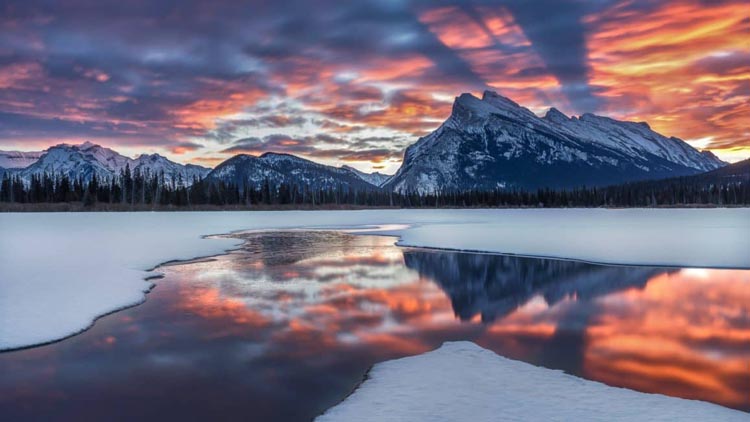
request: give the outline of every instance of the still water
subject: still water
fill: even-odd
[[[0,355],[0,420],[42,419],[91,420],[178,419],[309,420],[345,397],[361,380],[370,364],[430,350],[449,340],[471,340],[502,355],[617,386],[713,402],[750,412],[750,271],[611,266],[556,260],[401,248],[393,246],[394,238],[330,232],[290,231],[239,235],[248,241],[240,250],[213,258],[159,268],[164,274],[144,304],[101,318],[91,330],[55,344]]]

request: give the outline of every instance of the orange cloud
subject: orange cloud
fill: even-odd
[[[483,7],[478,9],[475,17],[469,15],[458,7],[446,7],[427,11],[419,16],[420,21],[426,24],[445,46],[452,49],[471,66],[472,71],[481,77],[487,86],[498,90],[503,94],[528,107],[537,108],[549,107],[551,99],[555,104],[566,103],[565,98],[559,92],[561,87],[559,81],[545,68],[545,64],[535,52],[530,42],[512,16],[504,7]]]
[[[269,94],[264,91],[254,87],[250,87],[241,82],[228,83],[224,81],[201,77],[200,81],[205,84],[207,93],[211,97],[197,100],[173,111],[172,115],[178,120],[173,124],[176,128],[193,130],[202,135],[207,131],[216,127],[217,122],[220,118],[233,115],[252,105]]]
[[[0,66],[0,89],[15,88],[20,88],[41,79],[43,75],[43,69],[38,63],[30,62],[23,63],[12,63],[4,66]]]
[[[718,153],[731,148],[744,150],[749,155],[747,119],[750,113],[750,50],[748,43],[750,24],[746,2],[737,1],[708,6],[704,3],[687,0],[678,0],[663,5],[647,14],[635,13],[626,2],[585,19],[589,29],[588,46],[591,71],[591,83],[603,89],[601,94],[608,99],[609,112],[623,118],[648,121],[655,130],[688,140],[702,138],[710,140],[708,147]]]
[[[430,30],[434,32],[443,44],[452,49],[473,49],[487,47],[493,44],[493,40],[487,32],[477,22],[472,19],[458,7],[444,7],[427,11],[419,16],[420,21],[426,25],[430,26]]]

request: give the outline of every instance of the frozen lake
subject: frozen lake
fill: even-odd
[[[319,211],[76,213],[0,213],[0,350],[16,349],[55,341],[80,332],[91,326],[97,317],[142,302],[151,284],[143,281],[151,268],[164,262],[216,255],[241,244],[237,239],[217,238],[204,239],[206,235],[252,230],[388,227],[387,233],[398,237],[400,245],[571,259],[602,263],[705,268],[750,268],[750,208],[730,209],[482,209]]]
[[[207,259],[159,268],[165,274],[143,304],[101,318],[91,329],[57,343],[0,354],[0,420],[57,418],[68,419],[203,418],[277,420],[309,420],[340,401],[356,386],[373,363],[435,349],[445,341],[469,340],[505,356],[616,386],[711,402],[750,412],[750,270],[598,265],[572,261],[465,253],[396,247],[392,237],[355,235],[326,231],[288,231],[242,234],[247,243],[237,251]]]

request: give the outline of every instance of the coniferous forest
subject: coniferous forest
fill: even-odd
[[[273,184],[266,180],[259,184],[242,186],[212,179],[195,179],[189,184],[179,178],[169,183],[163,174],[146,174],[126,168],[116,177],[100,180],[94,173],[89,180],[71,179],[64,175],[33,175],[29,182],[5,172],[0,183],[0,202],[21,204],[76,203],[93,208],[104,204],[151,209],[204,206],[241,208],[296,207],[399,207],[403,208],[468,207],[644,207],[667,206],[735,206],[750,205],[749,163],[743,162],[712,172],[699,175],[662,180],[631,183],[613,186],[557,190],[543,189],[532,191],[498,189],[489,191],[471,190],[458,192],[450,191],[427,194],[391,192],[375,188],[368,190],[350,190],[343,186],[323,189],[297,184]]]

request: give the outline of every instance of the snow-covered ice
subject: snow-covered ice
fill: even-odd
[[[471,342],[450,342],[431,352],[376,364],[369,373],[368,379],[348,398],[316,419],[317,422],[352,421],[475,421],[681,421],[748,421],[750,415],[706,402],[683,399],[613,387],[569,375],[557,370],[546,369],[502,357]]]
[[[413,210],[135,213],[38,213],[0,214],[0,350],[30,346],[60,339],[85,329],[99,316],[142,301],[151,284],[143,279],[151,274],[146,271],[163,262],[212,255],[239,246],[236,239],[205,239],[201,236],[244,230],[302,228],[338,228],[398,224],[409,225],[380,233],[401,236],[400,244],[577,259],[607,263],[712,267],[750,267],[750,209],[646,210],[552,209],[546,210]]]

